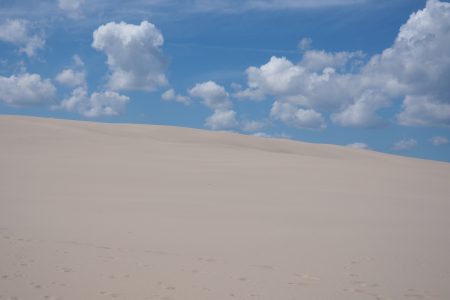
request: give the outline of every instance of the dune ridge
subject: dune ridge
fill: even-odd
[[[374,300],[401,299],[450,299],[450,177],[450,164],[403,157],[331,145],[324,145],[167,126],[98,123],[16,116],[0,116],[0,299],[275,299]]]

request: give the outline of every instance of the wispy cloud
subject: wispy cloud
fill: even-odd
[[[227,0],[194,0],[190,11],[204,12],[227,13],[238,13],[253,10],[280,10],[293,9],[316,8],[353,5],[366,3],[370,0],[248,0],[240,1],[238,6],[235,1]]]
[[[316,9],[340,6],[347,6],[358,5],[371,2],[374,0],[243,0],[238,2],[231,0],[131,0],[125,2],[117,0],[100,0],[96,1],[74,0],[62,0],[54,1],[48,0],[34,1],[18,0],[5,3],[0,3],[0,16],[9,17],[36,17],[62,15],[77,19],[82,15],[109,16],[118,16],[122,15],[131,16],[146,16],[156,14],[165,14],[169,15],[178,14],[207,13],[227,14],[234,13],[242,13],[250,11],[267,11],[297,9]]]
[[[414,139],[411,138],[407,139],[403,139],[398,141],[394,144],[393,149],[399,151],[405,151],[410,150],[414,148],[418,145],[417,141]]]

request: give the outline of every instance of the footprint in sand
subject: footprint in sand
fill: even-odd
[[[274,270],[275,268],[273,266],[269,265],[251,265],[251,267],[253,267],[261,269],[270,270]]]
[[[289,285],[306,286],[307,286],[315,282],[321,281],[320,280],[320,278],[318,277],[307,274],[297,274],[296,272],[295,277],[296,277],[294,281],[288,283]]]
[[[207,262],[209,263],[218,262],[218,260],[214,258],[205,258],[199,257],[198,260],[201,261]]]
[[[415,293],[409,293],[402,295],[406,298],[411,299],[424,299],[425,297],[424,295]]]

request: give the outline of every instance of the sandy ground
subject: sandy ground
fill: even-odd
[[[220,300],[224,299],[325,300],[450,299],[450,164],[400,157],[329,145],[321,145],[172,127],[135,125],[117,125],[0,115],[0,299],[143,299]]]

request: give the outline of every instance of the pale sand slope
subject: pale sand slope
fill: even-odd
[[[319,145],[173,127],[103,124],[10,116],[0,116],[0,299],[174,299],[189,300],[258,299],[279,300],[450,299],[450,164],[405,158],[329,145]]]

